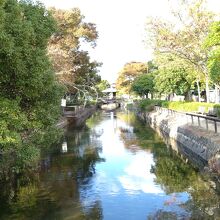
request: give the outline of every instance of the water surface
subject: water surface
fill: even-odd
[[[165,145],[162,139],[150,128],[139,121],[131,112],[100,112],[90,118],[82,129],[75,129],[69,128],[66,132],[59,145],[52,146],[50,150],[42,154],[41,172],[33,174],[31,178],[20,178],[17,182],[1,189],[0,193],[0,219],[80,219],[86,219],[127,220],[132,219],[136,220],[143,219],[220,219],[219,202],[219,196],[212,181],[203,178],[194,167],[188,164],[174,151]]]

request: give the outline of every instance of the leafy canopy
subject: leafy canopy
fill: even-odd
[[[175,24],[154,18],[150,18],[146,26],[148,39],[147,40],[147,45],[154,49],[155,53],[166,54],[170,54],[179,58],[183,60],[187,63],[189,67],[193,68],[193,75],[196,71],[198,73],[197,80],[200,81],[202,75],[206,82],[206,98],[208,103],[210,101],[209,94],[209,86],[210,80],[208,68],[207,66],[208,54],[207,50],[202,46],[204,41],[207,36],[208,31],[210,25],[214,20],[215,15],[207,10],[206,9],[205,0],[194,0],[190,1],[177,1],[181,7],[179,9],[172,11],[175,19]]]
[[[204,42],[204,47],[208,49],[209,52],[208,65],[210,76],[213,81],[214,82],[219,85],[220,85],[220,73],[219,75],[220,69],[220,21],[216,21],[218,22],[213,22],[211,26],[210,27],[209,33],[207,37]]]
[[[39,156],[39,146],[42,146],[44,137],[49,137],[53,127],[60,114],[60,100],[63,94],[64,90],[57,82],[51,66],[50,61],[47,55],[47,44],[51,35],[56,31],[56,23],[50,14],[41,3],[35,3],[28,1],[5,0],[0,2],[0,96],[0,153],[5,154],[4,158],[9,157],[15,157],[14,162],[21,167],[27,166]]]
[[[96,47],[96,42],[98,35],[95,24],[86,22],[84,21],[84,17],[79,9],[75,8],[70,10],[63,10],[52,8],[50,11],[57,22],[58,29],[53,35],[50,40],[48,48],[49,54],[53,64],[53,67],[60,82],[64,83],[67,87],[70,92],[74,93],[73,84],[77,85],[77,84],[89,86],[93,86],[101,80],[100,76],[98,74],[98,68],[101,64],[96,61],[92,61],[87,51],[81,50],[82,42],[86,43],[91,45],[92,47]]]
[[[196,78],[196,73],[193,72],[193,68],[190,66],[183,60],[173,55],[167,54],[159,54],[156,56],[156,60],[158,65],[158,69],[157,73],[155,77],[155,90],[159,92],[161,94],[166,94],[168,95],[174,93],[178,95],[186,95],[190,90],[193,85]]]
[[[154,91],[154,76],[155,78],[154,74],[150,73],[146,74],[143,74],[137,77],[132,84],[132,88],[131,86],[132,91],[133,91],[139,95],[143,96],[144,95],[148,95],[148,93],[153,93]]]
[[[131,90],[131,85],[133,81],[134,81],[136,77],[144,73],[147,73],[148,71],[148,65],[144,63],[138,62],[131,62],[126,64],[125,64],[121,71],[118,74],[118,76],[116,84],[117,88],[123,92],[123,93],[128,94]]]

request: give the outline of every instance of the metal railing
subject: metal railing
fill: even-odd
[[[186,115],[191,117],[191,121],[193,125],[198,123],[199,128],[200,127],[203,127],[202,124],[205,120],[205,124],[206,130],[212,130],[208,128],[211,127],[208,125],[210,125],[209,121],[213,122],[214,129],[215,133],[218,133],[218,124],[220,121],[220,119],[213,117],[203,115],[199,114],[191,113],[186,113]],[[194,118],[197,118],[197,123],[195,123]]]
[[[206,116],[206,115],[194,113],[182,112],[170,109],[164,108],[159,106],[155,106],[155,110],[158,112],[163,113],[165,113],[169,115],[178,116],[185,116],[187,119],[187,123],[191,122],[192,125],[195,125],[207,129],[205,130],[210,130],[215,132],[216,133],[220,132],[220,119],[216,117]],[[190,121],[189,119],[190,117]]]

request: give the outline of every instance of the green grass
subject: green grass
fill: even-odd
[[[205,107],[205,111],[207,114],[208,110],[208,106],[209,107],[217,108],[218,116],[220,116],[220,104],[209,103],[199,102],[189,102],[173,101],[155,100],[149,100],[145,99],[147,100],[142,100],[138,101],[138,105],[140,109],[145,111],[149,111],[153,110],[154,106],[157,105],[166,108],[172,109],[177,111],[190,112],[198,112],[199,107]]]

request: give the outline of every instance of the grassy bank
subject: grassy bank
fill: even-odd
[[[218,116],[220,116],[220,104],[195,102],[186,102],[174,101],[156,100],[151,100],[147,99],[145,100],[141,100],[137,102],[140,109],[145,111],[149,111],[153,110],[154,106],[157,105],[161,107],[172,109],[177,111],[190,112],[198,112],[199,108],[200,107],[204,107],[206,113],[208,112],[208,108],[211,107],[215,108],[217,112]]]

